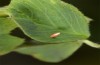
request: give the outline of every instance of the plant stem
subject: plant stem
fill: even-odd
[[[99,48],[100,50],[100,44],[95,43],[88,40],[83,40],[83,44],[84,43],[90,46],[95,48]]]

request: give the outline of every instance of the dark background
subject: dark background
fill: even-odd
[[[92,48],[86,45],[83,45],[78,51],[69,58],[59,63],[48,63],[40,61],[31,57],[32,56],[23,55],[13,52],[6,55],[0,57],[0,65],[100,65],[100,50],[98,49]],[[80,9],[85,15],[93,19],[93,20],[90,24],[91,37],[89,38],[90,40],[95,42],[100,43],[100,1],[98,0],[63,0],[66,1],[74,5]],[[0,6],[8,5],[9,4],[9,0],[0,0]],[[18,33],[17,34],[18,36]]]

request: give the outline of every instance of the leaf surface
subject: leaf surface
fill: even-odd
[[[12,51],[17,47],[22,44],[24,40],[20,38],[12,36],[7,34],[2,34],[4,35],[0,35],[0,55],[3,55],[8,53]]]
[[[36,46],[24,47],[19,48],[14,51],[16,51],[20,53],[30,55],[40,60],[47,62],[59,62],[67,58],[75,52],[82,44],[81,44],[78,42],[70,42],[68,43],[54,44],[40,45]]]
[[[25,41],[23,39],[16,37],[10,35],[10,32],[18,26],[13,22],[13,20],[12,19],[8,17],[8,15],[3,12],[5,11],[2,11],[2,13],[0,9],[0,14],[1,12],[0,17],[0,55],[3,55],[8,53],[12,51],[17,47],[23,43]]]
[[[0,18],[0,35],[5,34],[9,34],[12,30],[16,28],[18,26],[10,19],[12,18]]]
[[[88,22],[84,15],[76,8],[73,6],[67,3],[65,3],[60,0],[12,0],[10,5],[8,6],[8,10],[11,14],[11,15],[16,21],[16,22],[21,29],[22,29],[24,33],[33,39],[41,42],[58,43],[67,42],[72,41],[83,40],[88,38],[90,34],[89,33],[88,25],[87,21]],[[61,34],[55,38],[51,38],[50,36],[55,33],[57,33],[58,32],[62,33]]]

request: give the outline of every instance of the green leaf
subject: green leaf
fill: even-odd
[[[12,18],[0,18],[0,35],[3,34],[7,34],[11,32],[9,31],[11,31],[15,28],[17,27],[15,23],[14,24],[13,20],[10,19]]]
[[[12,0],[10,5],[8,6],[8,10],[11,14],[12,18],[16,20],[16,22],[21,29],[22,29],[24,33],[33,39],[41,42],[58,43],[73,41],[82,40],[86,39],[90,36],[88,26],[88,22],[87,24],[88,20],[85,17],[78,9],[71,5],[67,3],[65,3],[60,0]],[[55,38],[51,38],[50,36],[55,33],[57,33],[58,32],[62,33],[61,34]]]
[[[86,18],[89,24],[92,20],[93,21],[94,20],[88,17],[86,17]]]
[[[5,10],[0,8],[0,55],[3,55],[8,53],[12,51],[17,47],[23,43],[25,41],[23,39],[16,37],[10,35],[10,33],[13,29],[17,27],[17,26],[14,22],[5,11]]]
[[[81,44],[78,42],[70,42],[68,43],[54,44],[41,45],[28,47],[22,47],[15,50],[16,51],[20,53],[30,55],[40,60],[47,62],[59,62],[67,58],[75,52],[82,44]]]
[[[12,51],[17,47],[23,43],[25,41],[23,39],[16,37],[6,34],[2,34],[4,35],[0,35],[0,55],[3,55],[8,53]]]
[[[8,12],[6,11],[6,7],[2,7],[1,9],[0,7],[0,36],[2,34],[6,34],[10,33],[13,29],[17,27],[17,26],[14,22],[14,20],[10,17]]]
[[[9,16],[5,9],[7,8],[0,8],[0,18],[2,18],[9,17]]]

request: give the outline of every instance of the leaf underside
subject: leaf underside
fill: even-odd
[[[73,54],[82,44],[81,44],[78,42],[70,42],[66,43],[56,44],[40,45],[36,46],[25,47],[19,48],[14,51],[16,51],[20,53],[30,55],[42,61],[49,62],[59,62],[67,58]]]
[[[16,48],[23,43],[24,40],[20,38],[12,36],[7,34],[2,34],[4,35],[0,35],[0,55],[3,55],[8,53],[12,51]]]

